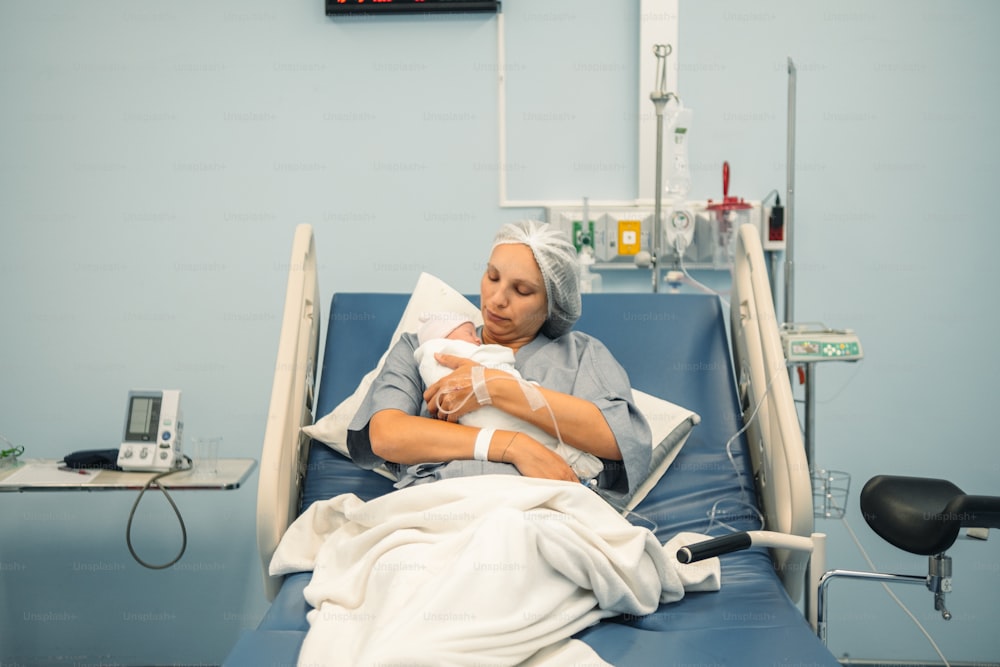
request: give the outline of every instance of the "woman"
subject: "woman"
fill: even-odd
[[[516,368],[526,380],[533,381],[549,409],[538,409],[538,401],[514,382],[490,381],[500,373],[454,355],[437,355],[438,361],[454,369],[449,375],[425,387],[412,354],[418,343],[415,334],[404,334],[391,352],[348,429],[348,444],[353,460],[366,469],[387,462],[397,464],[401,487],[416,481],[474,474],[511,473],[558,480],[579,481],[563,458],[524,432],[471,428],[457,423],[461,416],[488,404],[530,423],[570,445],[603,459],[604,469],[596,485],[616,495],[626,496],[647,476],[650,460],[650,430],[634,404],[627,375],[603,344],[586,334],[570,331],[581,310],[575,249],[564,236],[541,223],[527,221],[503,226],[496,238],[481,282],[482,342],[507,346],[515,352]]]

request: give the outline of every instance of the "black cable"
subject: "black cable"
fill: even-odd
[[[157,474],[148,480],[141,490],[132,507],[129,514],[126,531],[126,540],[129,551],[136,562],[147,568],[156,570],[169,568],[180,560],[186,550],[187,542],[186,527],[180,512],[169,493],[163,486],[159,485],[158,481],[166,476],[191,469],[191,460],[185,456],[188,462],[188,467],[172,470]],[[171,506],[179,522],[182,534],[182,543],[179,553],[167,563],[158,565],[148,563],[139,557],[132,544],[131,533],[132,524],[136,510],[143,496],[154,484],[163,494]]]

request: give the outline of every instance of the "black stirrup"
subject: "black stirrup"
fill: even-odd
[[[879,536],[898,548],[918,555],[934,555],[946,551],[956,540],[962,527],[1000,528],[1000,497],[968,495],[951,482],[938,479],[880,475],[870,479],[861,491],[860,502],[862,513],[867,523]]]

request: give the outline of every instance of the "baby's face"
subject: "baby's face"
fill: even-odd
[[[476,334],[475,325],[471,322],[465,322],[450,333],[447,337],[448,339],[457,340],[462,340],[470,342],[476,345],[481,345],[481,340]]]

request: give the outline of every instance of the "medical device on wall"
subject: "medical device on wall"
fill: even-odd
[[[591,268],[597,261],[594,248],[596,229],[594,222],[590,217],[589,202],[588,198],[584,197],[582,219],[579,223],[574,220],[573,229],[573,241],[577,251],[580,291],[584,293],[601,292],[602,278],[600,274],[592,272]],[[586,228],[582,223],[587,222]]]
[[[580,250],[578,256],[578,260],[580,279],[579,283],[581,293],[593,293],[601,291],[603,282],[600,274],[596,273],[591,270],[596,261],[594,255],[593,249],[588,242],[583,245]]]
[[[180,404],[181,392],[177,390],[131,390],[128,395],[124,428],[117,461],[118,466],[127,471],[168,471],[181,468],[185,460],[182,454],[183,421]]]
[[[736,234],[740,225],[748,222],[760,230],[763,249],[772,254],[785,249],[783,209],[778,202],[766,206],[766,200],[750,201],[729,194],[730,169],[728,162],[723,164],[723,198],[719,201],[686,199],[691,186],[689,143],[693,112],[684,105],[679,95],[667,89],[667,59],[673,52],[671,44],[654,44],[653,51],[656,61],[654,88],[648,97],[654,104],[656,120],[655,181],[653,202],[590,204],[585,196],[582,207],[564,204],[548,207],[546,212],[548,223],[570,235],[586,269],[581,269],[581,276],[586,280],[613,270],[650,270],[652,291],[658,292],[663,281],[676,293],[681,281],[693,281],[687,269],[728,269],[732,266]],[[588,239],[594,262],[584,248]]]
[[[729,191],[731,171],[727,160],[722,165],[723,197],[721,201],[708,200],[706,208],[710,216],[710,222],[716,242],[713,263],[716,269],[732,265],[733,255],[736,243],[736,233],[740,226],[750,222],[750,212],[753,206],[742,198],[729,195]]]
[[[827,361],[859,361],[864,357],[860,339],[852,329],[832,329],[820,324],[784,324],[781,330],[781,338],[786,360],[791,364]]]
[[[670,211],[665,229],[666,245],[673,253],[678,262],[685,256],[687,248],[691,247],[694,241],[695,225],[695,216],[688,210],[680,208]]]
[[[591,206],[585,216],[580,206],[546,208],[547,221],[570,236],[578,254],[588,242],[593,250],[597,269],[623,269],[636,267],[636,255],[648,249],[653,232],[654,212],[651,206],[646,205],[630,207],[600,204]],[[659,246],[664,271],[677,259],[676,252],[678,247],[683,248],[683,260],[688,265],[704,265],[712,259],[714,251],[710,235],[710,226],[704,212],[705,201],[664,203],[661,213],[663,221]],[[583,224],[583,217],[587,217],[587,226]],[[759,207],[751,213],[759,213]]]
[[[589,204],[587,224],[583,224],[584,215],[581,206],[562,205],[546,208],[546,219],[553,226],[569,235],[579,253],[588,239],[595,257],[594,271],[649,269],[649,249],[654,231],[655,210],[649,205],[628,206],[603,204]],[[717,238],[706,200],[672,201],[664,200],[661,206],[662,223],[660,229],[658,265],[661,275],[681,264],[688,268],[714,269],[717,250]],[[782,250],[784,242],[765,244],[768,232],[767,209],[758,201],[751,201],[747,216],[751,224],[762,231],[762,241],[768,251]],[[648,262],[636,261],[644,256]]]

